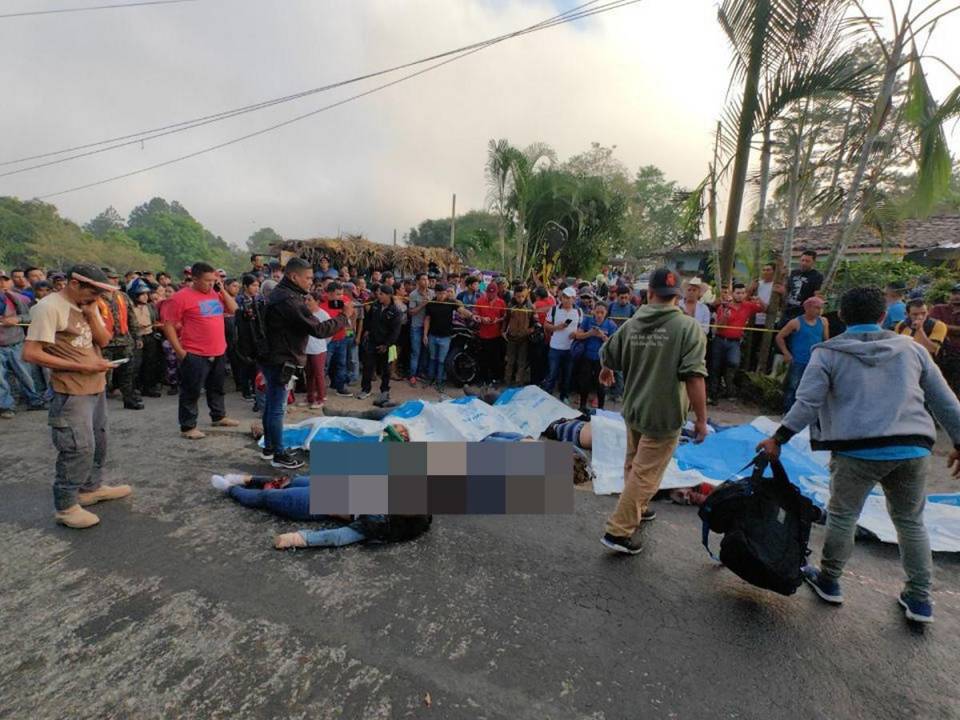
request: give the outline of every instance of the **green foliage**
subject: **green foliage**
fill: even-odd
[[[762,412],[778,414],[782,413],[784,395],[783,391],[784,379],[787,366],[783,365],[777,375],[769,375],[758,372],[743,372],[739,374],[740,390],[740,398],[747,402],[757,405]]]
[[[248,239],[246,244],[248,252],[252,254],[255,253],[263,254],[267,253],[271,244],[280,242],[284,239],[271,227],[264,227],[253,233]]]
[[[854,261],[846,260],[841,265],[831,294],[837,298],[846,290],[854,287],[869,286],[883,287],[892,281],[901,281],[909,288],[915,287],[922,278],[941,277],[950,272],[944,268],[930,268],[889,256],[883,256],[878,258],[863,259]]]
[[[179,274],[181,269],[198,261],[205,261],[217,267],[222,267],[232,274],[240,272],[246,265],[246,259],[242,253],[234,250],[221,238],[207,230],[178,202],[167,203],[163,198],[156,197],[137,207],[130,214],[127,233],[144,251],[160,255],[164,260],[164,265],[168,271]]]
[[[125,230],[125,225],[124,220],[113,206],[110,206],[94,218],[84,226],[84,230],[98,238],[103,238],[108,232],[116,230],[121,231]]]
[[[109,266],[126,269],[160,269],[163,265],[163,258],[145,251],[119,228],[105,229],[100,237],[90,234],[71,221],[61,218],[53,205],[36,201],[23,202],[13,197],[1,197],[0,202],[0,262],[7,266],[31,264],[47,268],[65,268],[77,262],[90,262],[100,266]]]
[[[500,268],[500,252],[497,242],[499,223],[498,215],[491,212],[474,210],[457,217],[456,226],[455,248],[463,254],[467,263],[471,265],[493,268]],[[406,236],[409,244],[430,247],[448,247],[450,240],[450,217],[424,220],[415,228],[411,228]]]

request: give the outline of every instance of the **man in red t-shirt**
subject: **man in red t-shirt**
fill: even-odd
[[[339,397],[351,397],[352,393],[347,390],[349,353],[352,337],[348,339],[346,328],[342,328],[327,340],[327,372],[331,380],[331,385]],[[344,306],[343,287],[339,281],[332,281],[326,287],[326,300],[320,303],[320,307],[326,311],[331,319],[338,317],[343,311]]]
[[[960,395],[960,283],[952,287],[948,304],[936,304],[929,313],[929,318],[943,322],[947,325],[948,333],[936,360],[953,392]]]
[[[741,343],[745,333],[744,328],[751,323],[754,314],[765,311],[766,305],[758,298],[747,300],[746,287],[742,284],[734,284],[732,296],[724,291],[720,304],[715,305],[717,315],[716,323],[718,327],[713,340],[708,394],[712,405],[718,402],[720,377],[723,378],[727,397],[733,397],[733,383],[735,374],[740,365],[741,355]]]
[[[198,402],[201,390],[205,391],[213,426],[236,427],[238,422],[226,417],[224,398],[224,384],[226,372],[226,342],[224,314],[237,312],[237,301],[226,292],[214,268],[206,263],[198,262],[191,267],[191,282],[163,303],[161,314],[164,335],[174,350],[179,361],[179,422],[182,437],[192,440],[202,439],[206,435],[196,427],[198,418]]]
[[[479,322],[477,333],[480,342],[479,355],[479,382],[486,383],[502,381],[506,348],[502,333],[502,322],[506,314],[506,303],[499,295],[498,283],[491,282],[487,285],[485,293],[477,300],[474,316]]]

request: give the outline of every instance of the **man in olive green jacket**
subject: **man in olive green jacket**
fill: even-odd
[[[672,271],[662,267],[652,274],[649,284],[649,304],[640,308],[601,348],[601,383],[613,385],[615,371],[623,372],[624,379],[623,414],[627,429],[624,488],[615,510],[608,520],[601,544],[616,552],[636,554],[643,548],[633,537],[645,514],[651,520],[653,514],[647,512],[648,505],[658,489],[676,446],[691,405],[695,413],[696,442],[701,443],[706,434],[706,338],[696,320],[684,314],[677,304],[681,283]]]

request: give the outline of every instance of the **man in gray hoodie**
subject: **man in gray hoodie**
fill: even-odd
[[[884,491],[888,510],[897,532],[902,564],[908,579],[898,601],[910,621],[932,622],[931,586],[932,557],[923,517],[926,473],[937,433],[931,412],[952,439],[955,448],[960,448],[960,404],[926,350],[909,338],[881,329],[886,304],[880,288],[849,289],[840,300],[840,318],[848,325],[845,333],[815,346],[797,391],[797,401],[773,436],[757,445],[771,457],[778,457],[782,445],[803,428],[811,425],[811,447],[833,451],[826,537],[819,569],[809,566],[803,569],[805,579],[822,600],[839,605],[843,600],[839,579],[853,550],[856,523],[871,489],[879,482]],[[955,477],[960,477],[960,451],[955,449],[947,460]]]

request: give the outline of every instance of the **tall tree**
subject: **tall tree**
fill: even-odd
[[[271,244],[280,242],[284,239],[271,227],[264,227],[251,234],[247,241],[247,250],[251,253],[266,253]]]
[[[84,230],[99,238],[104,237],[110,230],[125,230],[125,225],[124,220],[113,206],[110,206],[90,221],[84,226]]]

